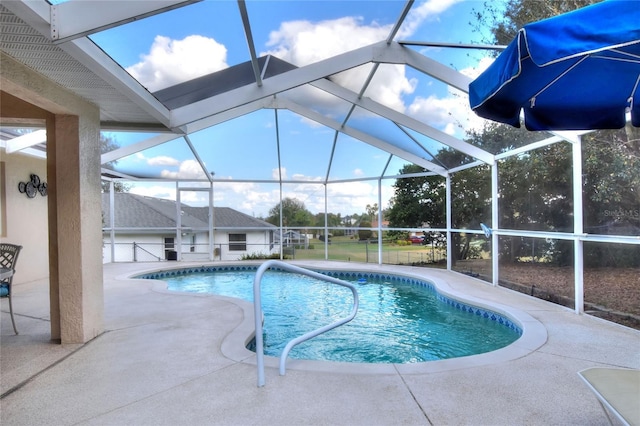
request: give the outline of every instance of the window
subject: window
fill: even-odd
[[[169,237],[165,237],[164,239],[164,243],[165,251],[168,250],[173,250],[174,248],[174,238]]]
[[[246,234],[229,234],[229,250],[232,251],[246,251]]]
[[[177,253],[175,250],[175,239],[170,237],[165,237],[164,240],[164,245],[165,259],[168,260],[177,260]]]

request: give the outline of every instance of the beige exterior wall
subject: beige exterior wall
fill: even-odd
[[[5,93],[0,111],[3,120],[28,119],[36,118],[46,123],[47,137],[47,150],[46,171],[49,193],[47,200],[48,235],[41,235],[42,241],[48,241],[48,258],[51,313],[51,338],[66,343],[84,343],[103,332],[104,302],[103,296],[100,179],[100,112],[97,107],[70,92],[4,54],[0,53],[0,89]],[[14,169],[12,157],[6,168]],[[23,265],[28,256],[20,257],[19,262]],[[16,199],[22,205],[23,201]]]
[[[48,215],[47,198],[38,193],[34,198],[28,198],[25,193],[20,193],[18,188],[19,182],[29,182],[31,173],[39,176],[42,182],[47,182],[46,160],[17,153],[7,154],[4,149],[0,148],[0,160],[3,164],[4,172],[4,177],[0,176],[4,197],[1,201],[0,213],[3,217],[0,241],[23,246],[16,265],[17,271],[13,279],[13,283],[16,287],[24,283],[47,278],[49,274],[48,243]]]

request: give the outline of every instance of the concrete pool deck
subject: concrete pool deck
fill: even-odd
[[[157,425],[340,424],[394,425],[399,424],[468,425],[560,424],[604,425],[609,423],[598,401],[576,373],[592,366],[640,368],[640,332],[608,322],[502,288],[496,288],[463,275],[432,269],[384,266],[384,270],[426,275],[447,285],[450,291],[510,307],[545,326],[532,333],[534,345],[492,357],[459,359],[453,366],[426,363],[423,367],[392,366],[365,368],[288,360],[286,376],[280,376],[276,365],[267,362],[265,387],[257,388],[255,356],[239,347],[248,318],[246,303],[214,296],[166,292],[157,282],[120,279],[133,273],[167,266],[182,267],[189,263],[161,264],[105,264],[104,269],[105,307],[105,333],[85,345],[61,345],[50,343],[48,285],[46,280],[22,284],[14,288],[14,306],[19,335],[13,335],[7,301],[2,298],[0,378],[0,424],[5,425]],[[378,265],[313,262],[293,262],[298,265],[380,270]]]

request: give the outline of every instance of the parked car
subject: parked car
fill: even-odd
[[[413,244],[422,244],[424,241],[425,237],[422,235],[413,235],[409,237],[410,242]]]

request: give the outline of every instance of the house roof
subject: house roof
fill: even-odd
[[[242,228],[270,227],[277,228],[272,224],[256,218],[228,207],[214,207],[214,224],[216,228]],[[193,216],[206,223],[208,222],[208,207],[194,207],[183,205],[183,211]]]
[[[175,201],[143,196],[129,193],[114,193],[115,210],[115,228],[176,228],[176,219],[177,205]],[[275,227],[274,225],[227,207],[214,207],[214,221],[216,228],[237,228],[241,229],[254,228]],[[183,227],[192,228],[208,228],[208,207],[195,207],[181,204],[181,223]],[[103,223],[107,228],[110,222],[109,193],[102,193],[102,201]]]

